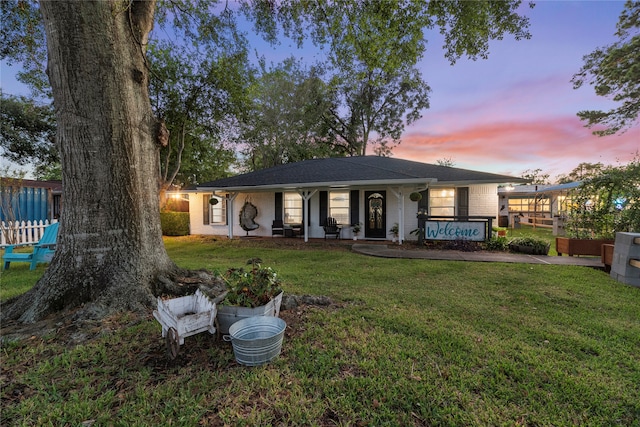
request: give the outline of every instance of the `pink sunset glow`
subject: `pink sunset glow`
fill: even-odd
[[[542,120],[501,122],[496,120],[490,123],[452,128],[445,132],[406,132],[402,142],[393,152],[395,157],[431,163],[444,159],[451,159],[457,167],[518,176],[528,169],[541,169],[553,179],[559,174],[569,172],[581,162],[612,164],[629,162],[640,148],[640,129],[636,128],[621,135],[602,138],[592,135],[575,116],[564,116]]]

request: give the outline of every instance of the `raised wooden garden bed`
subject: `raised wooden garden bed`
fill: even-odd
[[[566,253],[569,256],[579,255],[596,256],[601,256],[601,246],[604,244],[614,244],[614,241],[609,239],[579,239],[563,237],[556,237],[556,250],[559,257]]]

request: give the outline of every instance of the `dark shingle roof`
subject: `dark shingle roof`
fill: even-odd
[[[198,188],[232,189],[289,187],[304,187],[338,185],[397,184],[422,184],[435,180],[440,183],[464,184],[477,183],[495,183],[522,182],[523,180],[508,176],[449,167],[393,158],[376,156],[363,156],[359,157],[349,157],[316,159],[287,164],[200,184]]]

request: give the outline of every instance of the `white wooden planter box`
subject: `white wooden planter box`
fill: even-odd
[[[216,330],[214,324],[217,312],[215,303],[212,302],[198,289],[195,294],[168,300],[157,299],[157,310],[153,310],[153,315],[162,326],[162,337],[166,338],[169,329],[173,328],[177,333],[177,337],[180,346],[184,344],[184,338],[202,332],[207,331],[214,335]]]

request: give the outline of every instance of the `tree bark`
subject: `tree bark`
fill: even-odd
[[[95,318],[119,311],[148,309],[153,303],[160,278],[173,275],[178,269],[168,256],[163,245],[159,213],[159,148],[156,140],[158,122],[152,114],[148,91],[148,71],[145,60],[145,45],[152,26],[155,1],[40,1],[47,36],[48,64],[47,70],[52,88],[58,126],[57,142],[60,149],[63,179],[63,207],[56,254],[45,273],[32,290],[3,308],[2,318],[32,323],[55,311],[80,307]]]

